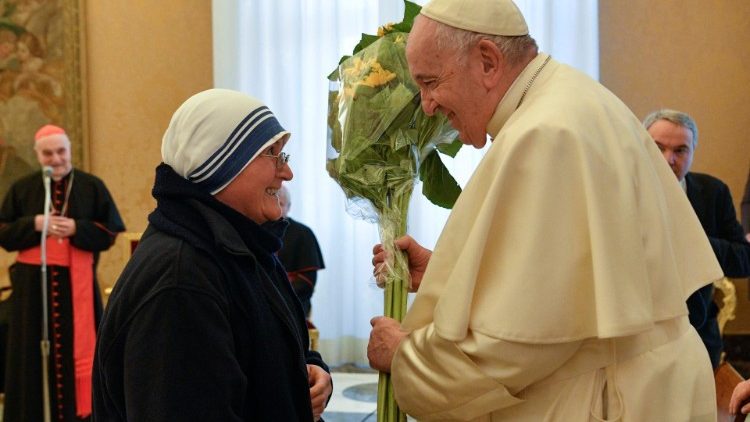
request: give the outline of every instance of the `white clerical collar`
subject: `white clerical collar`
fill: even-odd
[[[687,185],[686,180],[683,176],[683,179],[679,181],[679,183],[682,189],[686,194],[687,192]]]
[[[529,88],[531,84],[538,75],[542,68],[547,64],[550,59],[549,55],[545,53],[539,53],[526,67],[515,80],[503,97],[497,106],[494,114],[487,126],[487,133],[493,138],[498,134],[513,112],[517,109]]]

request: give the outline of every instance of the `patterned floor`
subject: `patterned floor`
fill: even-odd
[[[332,397],[323,415],[323,419],[327,422],[355,422],[376,421],[375,411],[376,407],[378,373],[354,373],[336,372],[332,373],[333,378],[334,390]]]

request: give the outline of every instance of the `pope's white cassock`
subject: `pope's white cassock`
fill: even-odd
[[[414,302],[402,325],[410,334],[399,347],[392,363],[392,377],[396,399],[403,409],[419,420],[531,421],[714,421],[716,405],[712,371],[706,350],[688,322],[685,300],[693,291],[723,276],[707,239],[689,203],[653,141],[630,110],[608,90],[581,73],[540,53],[526,68],[500,102],[487,130],[495,140],[458,200],[438,242]]]

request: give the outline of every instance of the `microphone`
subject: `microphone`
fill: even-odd
[[[42,368],[43,410],[45,422],[51,420],[50,412],[49,374],[49,355],[50,347],[48,322],[49,324],[48,309],[47,264],[47,236],[50,217],[51,195],[51,178],[53,171],[52,166],[44,166],[42,170],[44,188],[45,192],[44,205],[43,224],[40,242],[40,267],[42,303],[42,337],[40,343]]]
[[[53,173],[53,168],[50,166],[44,166],[42,170],[43,176],[43,180],[45,192],[45,211],[44,215],[45,219],[45,230],[46,228],[46,223],[49,217],[49,208],[51,200],[51,177]]]
[[[51,193],[51,178],[53,171],[52,166],[44,166],[42,170],[44,190],[45,190],[43,222],[42,237],[42,253],[46,252],[44,247],[46,242],[45,241],[48,229],[50,215]]]

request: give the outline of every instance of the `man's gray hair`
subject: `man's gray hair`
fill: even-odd
[[[698,137],[698,131],[697,126],[693,118],[686,113],[680,111],[669,109],[660,109],[649,114],[643,121],[643,126],[647,129],[656,122],[660,120],[665,120],[677,125],[684,127],[691,131],[693,140],[692,145],[693,150],[697,149]]]
[[[514,66],[522,62],[527,56],[529,52],[532,48],[535,52],[538,48],[535,40],[530,35],[514,36],[503,36],[473,32],[457,28],[436,21],[435,39],[438,49],[454,49],[458,54],[457,58],[460,63],[463,63],[470,48],[482,40],[488,40],[494,43],[498,48],[510,66]],[[423,18],[420,14],[417,19]]]

